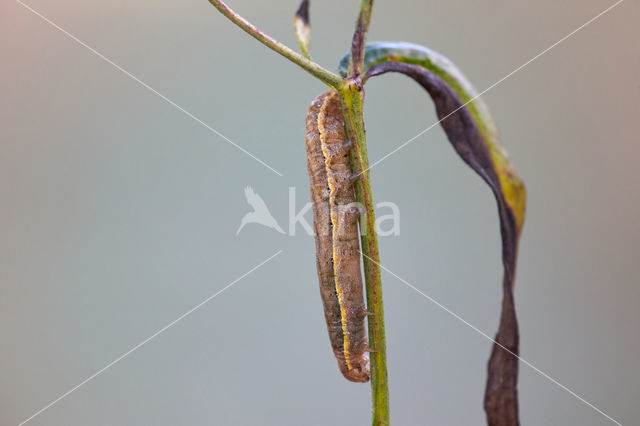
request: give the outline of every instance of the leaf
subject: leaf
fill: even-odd
[[[311,60],[309,49],[311,37],[311,28],[309,14],[309,8],[310,0],[302,0],[296,13],[294,19],[294,30],[303,55],[308,59]]]
[[[502,241],[502,257],[504,269],[502,310],[499,327],[488,365],[488,375],[484,403],[488,424],[492,426],[519,425],[517,391],[519,335],[513,292],[515,276],[518,242],[524,221],[526,194],[523,183],[517,175],[500,143],[496,126],[485,104],[481,101],[473,87],[457,68],[445,57],[421,46],[417,50],[409,43],[379,43],[384,49],[376,50],[369,45],[365,55],[365,79],[389,72],[399,72],[412,78],[428,92],[434,101],[440,123],[456,151],[464,161],[486,181],[493,191],[498,207]],[[392,45],[403,49],[391,49]]]

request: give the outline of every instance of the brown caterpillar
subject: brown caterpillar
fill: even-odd
[[[345,133],[340,100],[335,92],[329,91],[318,96],[311,104],[306,119],[306,139],[307,163],[310,180],[316,247],[316,260],[321,296],[331,344],[342,374],[350,381],[366,383],[369,379],[368,343],[364,323],[366,315],[360,266],[358,228],[359,209],[356,204],[353,187],[354,179],[350,166],[349,151],[352,146]]]

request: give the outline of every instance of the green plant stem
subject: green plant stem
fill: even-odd
[[[343,85],[343,79],[338,75],[333,73],[314,62],[306,58],[260,30],[227,6],[224,2],[216,0],[209,0],[210,3],[227,18],[243,30],[266,46],[293,62],[308,72],[322,81],[335,90],[339,90]]]
[[[365,46],[373,7],[373,0],[361,0],[360,10],[351,44],[351,52],[349,64],[349,79],[345,79],[345,84],[339,91],[342,101],[346,130],[354,146],[351,152],[352,171],[360,177],[355,185],[357,200],[363,205],[365,210],[360,219],[360,229],[367,302],[367,308],[369,312],[368,325],[370,351],[372,400],[372,426],[388,426],[390,422],[385,331],[381,278],[373,199],[370,183],[369,167],[363,113],[364,90],[360,76],[363,67]]]
[[[361,0],[360,11],[356,22],[356,26],[352,40],[351,53],[351,58],[349,66],[349,75],[352,77],[359,77],[362,71],[364,59],[364,54],[368,32],[373,6],[373,0]]]
[[[371,350],[370,354],[372,399],[372,425],[377,426],[389,426],[389,407],[388,386],[386,362],[386,344],[381,279],[379,263],[379,254],[375,224],[374,206],[371,191],[363,113],[364,92],[359,79],[346,80],[345,86],[339,91],[342,100],[345,125],[348,135],[353,142],[354,147],[351,151],[354,173],[360,174],[355,186],[357,200],[363,205],[365,210],[360,219],[360,229],[366,287],[367,307],[370,314],[368,321],[369,343]]]

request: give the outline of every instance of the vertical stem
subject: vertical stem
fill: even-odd
[[[381,280],[379,262],[379,254],[375,224],[374,206],[372,197],[363,113],[364,90],[360,76],[362,71],[366,41],[374,0],[361,0],[360,10],[352,40],[349,67],[349,77],[339,91],[343,105],[343,113],[347,132],[354,145],[351,155],[354,172],[361,176],[355,185],[357,200],[364,206],[365,211],[360,220],[360,230],[366,288],[367,308],[370,313],[368,320],[369,342],[370,347],[372,402],[372,426],[388,426],[390,422],[386,351],[386,342]]]
[[[361,242],[366,286],[367,308],[370,313],[368,319],[371,371],[372,403],[372,425],[377,426],[389,426],[389,407],[388,386],[386,362],[386,344],[381,280],[379,264],[379,255],[375,223],[374,206],[372,196],[368,166],[368,160],[363,115],[363,106],[364,92],[360,79],[345,80],[345,84],[339,92],[342,100],[345,125],[349,138],[353,141],[354,147],[351,151],[354,172],[361,175],[355,186],[357,200],[365,207],[365,212],[361,215],[360,224]]]
[[[361,0],[359,15],[356,22],[356,27],[352,38],[351,53],[351,57],[349,65],[349,75],[352,77],[359,77],[363,68],[365,45],[373,7],[373,0]]]

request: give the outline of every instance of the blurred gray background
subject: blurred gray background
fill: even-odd
[[[280,249],[285,252],[28,423],[35,425],[368,425],[370,388],[342,380],[330,350],[316,282],[313,239],[301,231],[292,237],[252,224],[235,236],[241,217],[249,210],[242,189],[251,184],[285,229],[288,216],[288,187],[296,187],[298,209],[309,199],[303,139],[306,107],[323,85],[238,30],[205,1],[28,1],[40,12],[284,174],[277,176],[12,0],[0,3],[0,235],[0,424],[14,426]],[[640,80],[639,3],[628,0],[484,95],[500,127],[505,144],[527,186],[529,197],[516,288],[524,358],[625,425],[638,424],[640,384],[639,300],[640,178],[637,172]],[[385,266],[492,336],[498,324],[501,270],[497,213],[489,188],[458,159],[438,126],[371,170],[375,201],[394,201],[401,209],[401,236],[381,238],[381,260]],[[605,0],[444,2],[433,1],[376,2],[370,40],[404,40],[425,44],[451,57],[481,91],[612,4]],[[490,342],[388,274],[383,274],[388,343],[391,414],[394,425],[484,425],[482,402]],[[436,120],[430,100],[412,81],[400,76],[384,76],[367,85],[366,120],[370,158],[374,162]],[[608,425],[610,421],[524,364],[520,379],[521,417],[524,425]],[[349,44],[358,1],[312,2],[313,57],[333,70]],[[271,35],[293,47],[292,17],[297,1],[264,2],[231,0],[230,5]]]

